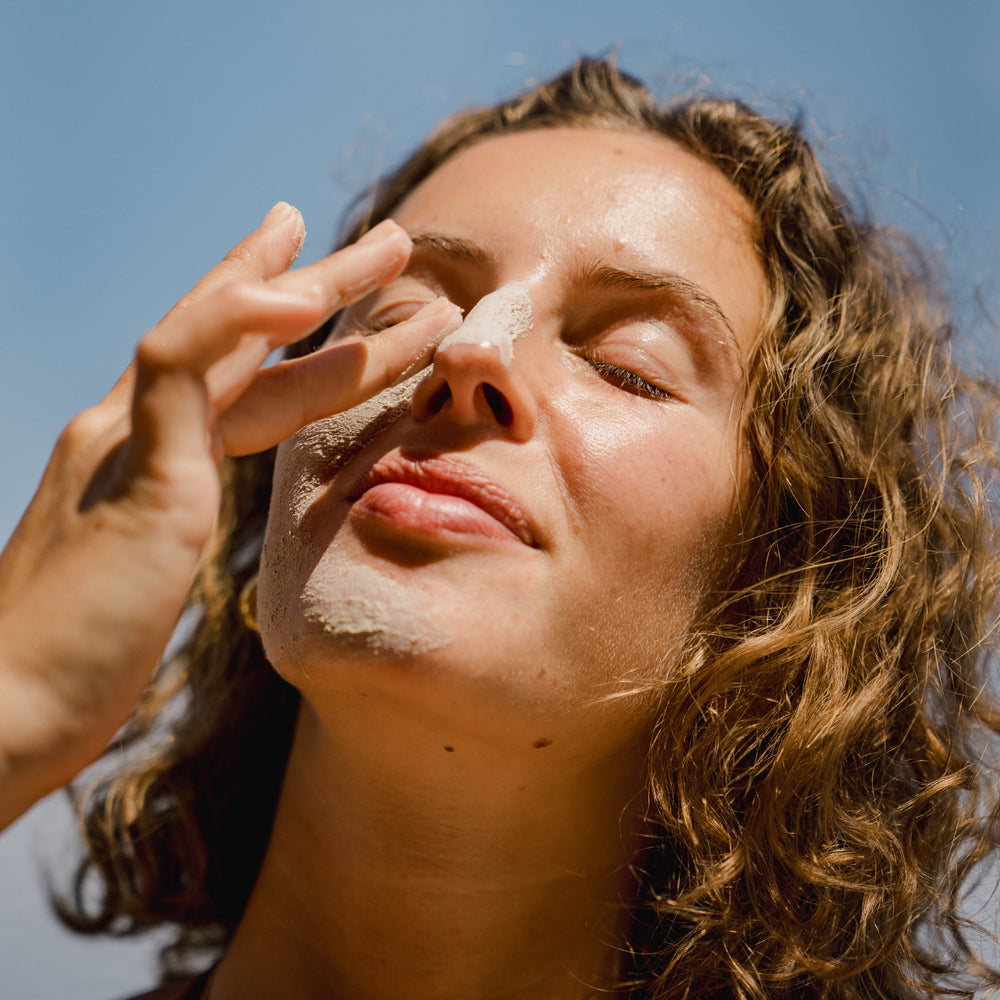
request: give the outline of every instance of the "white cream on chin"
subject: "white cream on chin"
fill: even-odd
[[[533,312],[531,299],[526,285],[519,282],[512,282],[483,297],[469,313],[460,327],[445,338],[438,347],[438,352],[445,351],[452,346],[469,344],[494,346],[498,351],[502,365],[509,366],[513,358],[513,341],[529,331],[532,324]]]
[[[258,597],[261,635],[268,658],[280,670],[294,664],[306,670],[317,665],[315,649],[328,649],[334,661],[338,652],[361,651],[379,657],[422,653],[445,645],[449,638],[428,625],[413,591],[376,569],[347,560],[333,546],[315,564],[304,578],[285,558],[274,569],[263,556]],[[297,547],[288,537],[273,542],[282,547]],[[317,648],[316,639],[334,640],[328,648],[324,642]]]
[[[304,621],[320,626],[323,632],[364,646],[367,651],[381,655],[425,652],[445,644],[445,637],[434,633],[415,613],[410,592],[390,577],[369,566],[323,560],[311,576],[302,593],[301,602]]]

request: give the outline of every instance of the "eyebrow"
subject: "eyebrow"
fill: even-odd
[[[465,262],[477,264],[483,266],[495,266],[497,262],[496,256],[479,244],[469,240],[437,233],[430,232],[415,235],[411,238],[414,249],[430,249],[442,254]]]
[[[593,288],[636,294],[668,293],[685,303],[695,307],[712,321],[722,325],[726,336],[722,341],[738,369],[742,370],[742,361],[733,326],[716,300],[699,284],[672,271],[660,272],[621,268],[598,259],[582,267],[574,276],[576,283]],[[496,267],[497,256],[480,244],[468,239],[431,232],[412,235],[413,249],[428,249],[457,260],[485,267]],[[698,348],[704,349],[705,344],[698,344]]]
[[[639,270],[625,269],[597,261],[585,266],[577,276],[578,283],[597,288],[635,293],[670,292],[702,308],[725,327],[730,337],[735,338],[735,333],[729,320],[717,302],[701,285],[673,272],[651,272]]]

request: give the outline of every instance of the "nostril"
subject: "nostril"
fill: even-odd
[[[451,396],[451,391],[447,382],[442,382],[431,394],[427,400],[425,409],[427,414],[431,416],[441,411]]]
[[[489,383],[482,383],[482,391],[485,399],[497,422],[504,427],[509,427],[513,420],[513,411],[508,401],[502,392]]]

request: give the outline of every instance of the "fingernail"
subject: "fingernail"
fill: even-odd
[[[456,330],[462,325],[463,319],[461,308],[442,295],[419,311],[425,316],[437,318],[446,316],[438,334],[448,335]]]
[[[399,233],[406,235],[404,230],[396,223],[390,219],[386,219],[367,232],[357,241],[357,245],[374,245],[385,242],[394,237]]]
[[[291,205],[283,201],[279,201],[269,211],[262,221],[259,227],[260,230],[266,230],[274,228],[278,226],[288,219],[291,213],[295,211]]]
[[[393,382],[393,386],[399,385],[412,377],[418,372],[428,367],[432,361],[435,345],[459,328],[463,322],[462,309],[445,297],[441,296],[421,308],[413,319],[434,319],[440,321],[442,317],[447,317],[438,329],[434,330],[431,339],[422,346],[413,359]]]
[[[413,316],[409,322],[419,321],[423,323],[432,322],[436,326],[435,337],[449,333],[461,326],[463,320],[461,308],[452,302],[445,296],[440,296],[422,306]]]
[[[296,213],[298,216],[294,235],[295,245],[295,250],[293,259],[293,263],[301,251],[305,238],[307,234],[304,222],[300,214]]]

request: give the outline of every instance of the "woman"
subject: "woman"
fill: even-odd
[[[157,994],[226,1000],[262,997],[912,997],[986,978],[966,943],[957,905],[962,878],[993,849],[997,824],[983,755],[998,725],[982,672],[998,567],[982,482],[993,473],[992,388],[962,376],[947,359],[948,320],[928,275],[905,244],[851,215],[795,128],[771,123],[735,102],[698,100],[658,109],[644,88],[607,63],[587,61],[520,99],[450,120],[376,193],[348,248],[313,266],[285,274],[303,239],[300,216],[281,205],[140,343],[135,364],[104,403],[73,421],[0,567],[3,686],[1,813],[9,819],[95,758],[139,698],[120,741],[132,754],[81,800],[89,851],[67,919],[83,929],[128,933],[171,920],[180,929],[164,968],[177,977],[206,949],[215,971]],[[193,577],[193,630],[147,687]],[[97,913],[82,906],[82,881],[96,872],[104,890]],[[280,366],[259,371],[269,351],[312,332]]]

